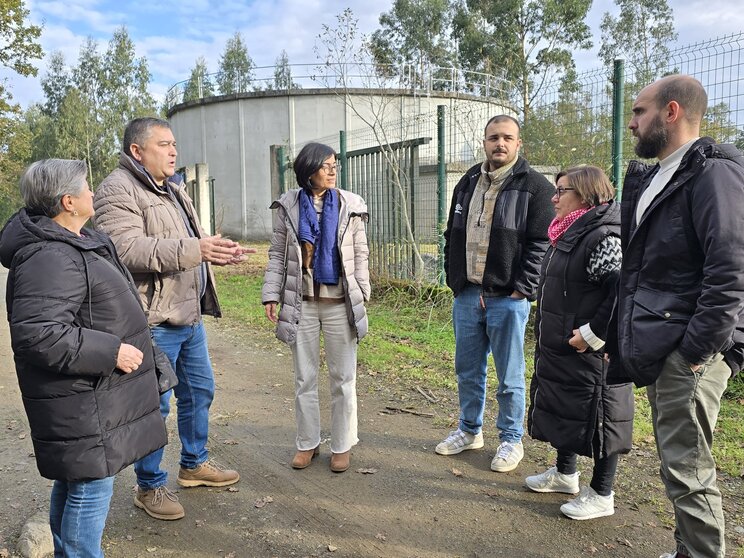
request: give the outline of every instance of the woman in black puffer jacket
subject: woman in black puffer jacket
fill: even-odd
[[[52,159],[35,162],[25,171],[20,184],[25,206],[10,219],[0,234],[0,262],[10,270],[7,285],[8,316],[17,375],[30,427],[38,469],[43,477],[55,480],[51,495],[50,522],[57,557],[103,557],[100,543],[113,489],[113,476],[125,467],[166,444],[167,436],[160,410],[150,330],[131,279],[106,235],[82,226],[93,214],[93,195],[86,181],[87,168],[84,162]]]
[[[610,314],[615,298],[615,286],[621,261],[619,204],[613,201],[614,190],[603,171],[597,167],[583,166],[558,173],[556,193],[553,197],[556,215],[547,232],[551,243],[543,262],[539,282],[536,327],[535,371],[530,388],[531,403],[528,418],[528,431],[533,438],[549,442],[558,452],[556,466],[524,480],[529,489],[539,492],[580,493],[577,497],[560,507],[563,514],[573,519],[591,519],[614,514],[614,494],[612,490],[619,454],[628,452],[631,446],[633,410],[633,396],[631,383],[612,385],[607,382],[608,365],[602,352]],[[576,467],[577,455],[594,457],[594,468],[590,484],[579,489],[578,475]]]

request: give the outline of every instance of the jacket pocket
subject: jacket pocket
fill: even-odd
[[[687,328],[689,322],[695,310],[695,304],[672,294],[644,289],[638,289],[635,294],[633,302],[633,312],[630,324],[631,340],[631,354],[633,359],[639,362],[653,362],[664,358],[678,346]]]

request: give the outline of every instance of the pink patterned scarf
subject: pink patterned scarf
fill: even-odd
[[[582,208],[575,210],[561,219],[555,217],[548,228],[548,234],[550,241],[553,246],[556,246],[557,242],[571,225],[578,219],[594,207],[590,207],[586,208]]]

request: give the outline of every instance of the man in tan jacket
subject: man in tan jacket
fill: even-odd
[[[255,251],[241,248],[237,243],[217,235],[206,236],[199,223],[194,206],[175,170],[177,153],[175,139],[167,121],[155,118],[138,118],[129,123],[124,133],[123,148],[118,167],[104,179],[95,194],[95,225],[111,236],[122,260],[131,273],[138,288],[155,341],[170,359],[180,381],[174,390],[178,408],[178,427],[182,448],[177,482],[182,487],[231,485],[240,479],[237,471],[225,469],[210,459],[206,447],[208,435],[208,412],[214,396],[214,377],[208,353],[202,314],[221,316],[211,265],[229,265],[241,261],[245,253]],[[135,463],[137,486],[134,504],[156,519],[175,520],[185,515],[176,495],[166,487],[167,473],[160,468],[163,453],[162,449]],[[161,397],[161,411],[165,419],[169,411],[170,391]]]

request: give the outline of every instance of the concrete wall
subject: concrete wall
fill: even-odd
[[[493,114],[514,112],[491,99],[442,93],[423,96],[402,92],[367,90],[350,90],[347,103],[335,90],[322,89],[318,90],[298,90],[289,95],[283,93],[259,92],[209,98],[182,104],[173,108],[169,117],[178,145],[179,167],[207,162],[211,176],[215,178],[215,229],[232,237],[253,240],[267,240],[271,234],[270,145],[287,144],[295,154],[304,143],[321,138],[337,138],[326,142],[338,149],[338,130],[361,131],[348,150],[377,144],[373,134],[365,132],[364,120],[383,110],[389,125],[383,126],[387,139],[392,142],[433,134],[432,140],[421,154],[423,160],[436,155],[436,127],[430,126],[437,105],[444,104],[451,114],[463,115],[448,133],[452,137],[460,134],[463,141],[450,141],[449,157],[458,158],[477,148],[486,119]],[[355,114],[351,104],[361,116]]]

